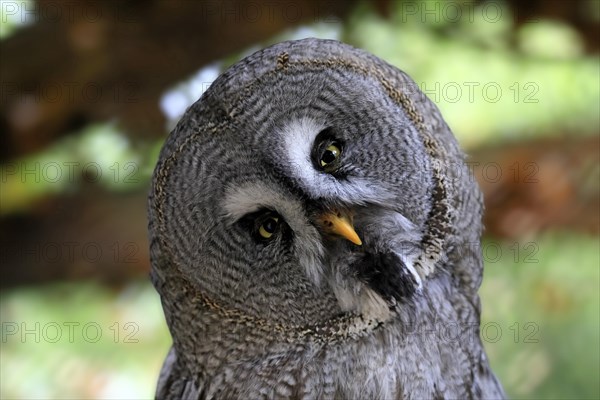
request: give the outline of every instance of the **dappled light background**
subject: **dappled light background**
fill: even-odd
[[[160,146],[181,115],[226,67],[263,46],[283,40],[310,37],[335,38],[365,49],[407,72],[440,109],[469,157],[467,162],[485,194],[484,280],[481,290],[483,309],[481,334],[493,366],[511,398],[599,398],[600,188],[600,67],[598,51],[600,4],[597,0],[531,2],[519,5],[518,1],[266,1],[60,1],[2,0],[0,11],[0,174],[1,318],[0,397],[5,398],[151,398],[170,339],[157,296],[148,280],[149,260],[146,233],[146,195]],[[457,333],[450,327],[440,327],[450,341]]]

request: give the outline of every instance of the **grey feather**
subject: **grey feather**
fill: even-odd
[[[464,163],[464,156],[437,108],[406,74],[370,54],[335,41],[308,39],[281,43],[251,55],[225,71],[183,117],[163,146],[153,177],[149,201],[149,227],[153,282],[159,294],[174,343],[162,369],[157,388],[157,398],[396,398],[504,398],[503,390],[491,371],[479,335],[480,302],[477,293],[483,272],[480,247],[482,195]],[[352,221],[362,246],[330,234],[317,216],[333,210],[342,210]],[[334,170],[322,169],[315,157],[330,135],[340,151]],[[276,215],[277,227],[268,240],[255,237],[262,213]]]

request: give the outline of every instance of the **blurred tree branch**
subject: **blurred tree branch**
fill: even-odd
[[[154,1],[41,1],[28,8],[27,13],[36,12],[34,24],[17,32],[2,42],[0,73],[2,88],[0,127],[7,133],[0,147],[0,159],[37,151],[61,134],[78,128],[90,122],[116,118],[130,134],[148,137],[164,135],[165,120],[159,108],[159,99],[164,90],[204,65],[271,37],[278,32],[301,23],[332,22],[346,15],[355,1],[332,1],[298,0],[283,3],[271,0],[246,1],[242,0]]]

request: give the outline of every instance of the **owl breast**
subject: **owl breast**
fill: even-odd
[[[212,334],[203,345],[211,356],[204,363],[196,393],[202,398],[297,398],[394,399],[413,398],[416,392],[419,398],[491,398],[503,397],[502,390],[490,370],[485,355],[481,353],[476,310],[459,291],[447,291],[447,277],[434,282],[422,291],[425,298],[415,299],[413,311],[403,313],[392,321],[362,327],[355,321],[351,321],[356,330],[340,331],[348,325],[323,327],[318,331],[299,331],[296,335],[276,338],[257,331],[256,336],[245,335],[245,345],[237,350],[214,350],[222,342],[216,342]],[[228,341],[232,338],[225,334],[220,340]]]

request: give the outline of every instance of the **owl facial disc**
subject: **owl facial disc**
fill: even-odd
[[[457,213],[479,198],[459,198],[455,188],[458,177],[450,166],[461,154],[435,106],[424,100],[415,83],[399,71],[372,56],[352,48],[328,41],[293,42],[258,53],[220,76],[194,105],[188,110],[164,146],[154,175],[150,203],[150,213],[155,276],[178,276],[223,309],[231,309],[256,318],[301,326],[334,319],[343,314],[392,317],[402,308],[408,308],[431,276],[446,260],[452,234]],[[463,230],[473,225],[467,218]]]

